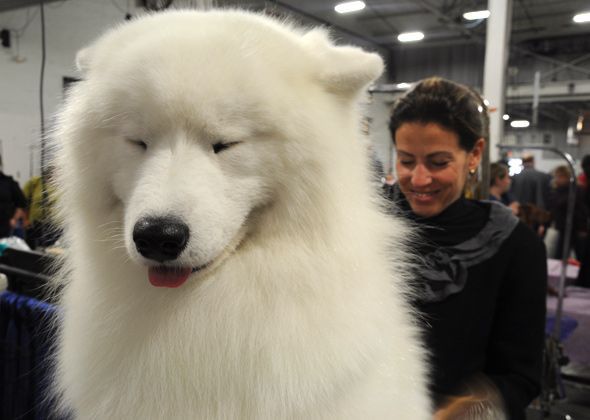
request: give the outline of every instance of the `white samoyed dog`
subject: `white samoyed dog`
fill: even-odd
[[[77,61],[83,80],[72,88],[56,129],[58,178],[68,251],[63,272],[66,280],[61,302],[64,314],[57,354],[57,390],[65,407],[80,419],[425,419],[431,416],[422,350],[407,298],[407,259],[402,242],[409,229],[382,212],[371,184],[366,148],[361,139],[358,103],[363,90],[383,71],[380,57],[351,46],[335,46],[323,29],[304,30],[257,14],[240,11],[175,11],[140,18],[109,32],[79,54]]]

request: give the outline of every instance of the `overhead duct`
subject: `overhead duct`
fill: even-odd
[[[0,0],[0,13],[11,10],[30,7],[34,7],[39,5],[39,0]],[[45,4],[58,1],[60,0],[45,0],[44,2]]]

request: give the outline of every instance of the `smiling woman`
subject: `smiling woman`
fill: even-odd
[[[468,182],[475,173],[482,157],[488,125],[486,106],[480,96],[470,88],[439,78],[431,78],[419,82],[395,104],[390,121],[390,130],[397,153],[396,168],[398,181],[388,193],[395,202],[397,211],[415,222],[423,239],[414,248],[425,263],[418,268],[416,306],[423,316],[425,337],[432,354],[431,388],[438,410],[435,417],[441,419],[474,418],[523,419],[526,406],[539,392],[544,331],[546,275],[545,249],[534,233],[516,219],[509,209],[497,203],[467,200],[463,193]]]
[[[406,198],[411,204],[413,211],[420,216],[427,217],[436,215],[461,196],[470,171],[475,171],[481,158],[484,144],[484,139],[478,139],[471,151],[463,150],[460,146],[458,136],[455,132],[445,128],[436,123],[417,123],[404,123],[396,132],[397,161],[396,166],[399,185]]]

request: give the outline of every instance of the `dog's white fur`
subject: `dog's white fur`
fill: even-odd
[[[372,191],[366,147],[360,140],[358,95],[383,71],[381,58],[354,47],[335,47],[323,30],[306,31],[256,14],[237,11],[176,11],[142,18],[109,32],[80,54],[77,62],[85,77],[73,90],[58,123],[58,179],[68,252],[64,274],[68,277],[62,300],[64,319],[59,343],[57,383],[65,406],[82,419],[425,419],[431,416],[421,349],[405,298],[407,274],[401,237],[409,233],[404,224],[383,214]],[[155,288],[147,280],[147,266],[156,264],[138,255],[131,236],[135,221],[143,215],[174,215],[187,222],[191,231],[190,242],[175,264],[191,267],[215,261],[177,289]],[[218,142],[242,142],[215,155],[211,145]],[[147,151],[132,142],[141,139],[147,143]]]

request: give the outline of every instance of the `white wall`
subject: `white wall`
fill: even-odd
[[[40,173],[39,155],[40,141],[39,83],[41,60],[41,28],[39,6],[0,13],[0,29],[18,30],[23,27],[28,20],[32,19],[19,40],[19,56],[25,61],[17,62],[14,58],[16,54],[16,39],[12,33],[12,49],[0,48],[0,139],[5,173],[14,177],[22,186],[30,176]],[[127,0],[69,0],[47,4],[45,8],[46,34],[46,58],[44,100],[46,125],[50,123],[62,100],[62,76],[76,76],[74,61],[76,52],[102,33],[105,29],[124,20],[124,13],[112,3],[120,4],[120,9],[126,9]]]

